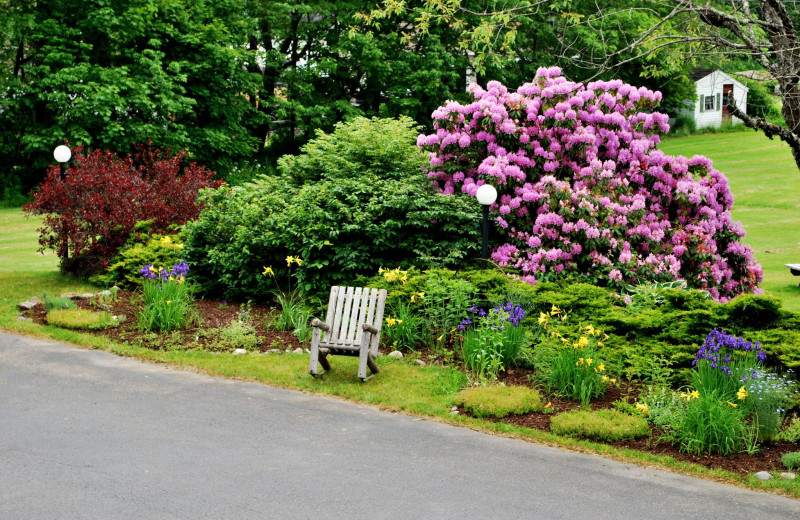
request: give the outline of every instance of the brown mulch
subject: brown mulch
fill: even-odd
[[[215,300],[197,300],[193,306],[200,320],[200,325],[194,324],[191,328],[170,334],[168,341],[156,335],[138,331],[136,319],[142,305],[141,297],[134,293],[120,290],[116,302],[110,303],[107,310],[116,315],[126,315],[126,321],[118,327],[89,333],[106,336],[112,339],[155,349],[166,348],[166,343],[210,347],[211,338],[202,337],[201,331],[223,326],[238,318],[241,308],[238,303],[225,303]],[[715,454],[696,456],[681,453],[677,447],[660,440],[661,432],[653,428],[650,436],[636,440],[612,443],[607,443],[618,448],[628,448],[657,455],[667,455],[679,460],[742,474],[760,471],[784,471],[780,458],[782,454],[800,450],[800,445],[783,442],[763,443],[757,455],[738,454],[727,456]],[[250,309],[250,319],[256,329],[259,342],[258,349],[263,352],[271,349],[292,350],[302,345],[291,332],[274,331],[267,328],[268,316],[274,307],[263,304],[253,304]],[[549,432],[551,417],[555,414],[581,407],[579,403],[554,396],[545,396],[553,410],[553,414],[535,413],[508,416],[502,419],[485,419],[495,422],[501,422]],[[642,387],[636,383],[621,381],[618,386],[612,386],[602,398],[592,402],[590,406],[594,410],[612,408],[613,402],[624,399],[633,404]],[[531,369],[512,368],[500,374],[499,381],[507,385],[531,386]],[[43,303],[25,314],[36,323],[46,324],[46,314]],[[429,351],[415,351],[414,356],[429,363],[439,363],[442,359]],[[79,308],[93,309],[92,303],[85,301],[77,301]],[[459,413],[469,415],[460,408]]]

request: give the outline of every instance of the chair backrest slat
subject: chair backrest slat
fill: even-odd
[[[369,309],[369,305],[370,301],[369,296],[374,289],[364,288],[359,300],[359,307],[360,309],[359,318],[353,340],[353,345],[360,345],[361,339],[363,332],[362,325],[365,323],[369,323],[367,317]]]
[[[334,285],[331,289],[328,306],[327,308],[326,323],[333,325],[336,314],[336,308],[339,293],[342,288]],[[323,333],[322,340],[327,343],[331,341],[332,331],[332,326],[331,329]]]
[[[330,343],[339,343],[339,336],[341,325],[343,308],[346,301],[346,293],[348,288],[340,287],[335,308],[334,320],[332,325],[330,339]]]
[[[336,343],[341,344],[346,344],[347,340],[348,326],[349,328],[351,315],[354,299],[355,288],[347,286],[345,294],[345,301],[341,316],[341,322],[337,340]]]
[[[356,328],[359,322],[361,308],[360,304],[363,288],[359,287],[355,289],[351,299],[352,308],[349,314],[348,327],[346,333],[344,336],[343,343],[348,344],[353,344],[356,332]]]

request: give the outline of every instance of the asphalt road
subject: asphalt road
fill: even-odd
[[[254,384],[204,376],[40,340],[0,333],[0,519],[296,519],[353,518],[436,519],[452,518],[597,519],[800,519],[800,501],[784,498],[499,437],[338,401]]]

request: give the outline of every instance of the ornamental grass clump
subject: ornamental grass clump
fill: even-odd
[[[600,359],[600,350],[608,336],[592,325],[585,325],[565,335],[557,331],[551,331],[549,339],[535,348],[534,361],[540,378],[550,392],[556,392],[568,398],[580,401],[583,406],[587,406],[590,401],[604,394],[611,379],[606,373],[605,363]],[[546,330],[551,321],[565,323],[568,319],[568,314],[555,306],[547,313],[541,312],[538,320],[541,327]]]
[[[190,310],[192,299],[192,289],[184,280],[190,269],[184,261],[180,261],[172,267],[169,271],[162,267],[157,269],[151,264],[144,265],[140,271],[141,276],[144,280],[142,287],[144,298],[144,307],[138,318],[138,325],[140,329],[148,332],[153,331],[168,332],[182,328],[190,322],[192,317]]]
[[[521,350],[525,347],[526,337],[525,329],[519,325],[527,314],[521,306],[512,302],[501,304],[487,311],[472,304],[469,310],[471,316],[463,320],[456,329],[463,331],[461,346],[464,362],[481,383],[495,380],[500,372],[516,360]]]

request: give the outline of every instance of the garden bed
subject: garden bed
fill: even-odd
[[[120,326],[100,331],[87,331],[88,334],[101,335],[114,340],[156,350],[181,350],[196,349],[217,350],[214,337],[209,331],[223,327],[241,318],[245,306],[212,300],[198,300],[192,305],[201,325],[194,323],[190,328],[166,334],[147,333],[139,330],[136,318],[142,307],[141,295],[120,290],[115,301],[107,302],[108,310],[117,316],[125,315],[126,319]],[[751,455],[743,453],[726,456],[715,454],[696,456],[683,453],[675,446],[659,440],[662,432],[652,426],[650,435],[640,439],[605,444],[622,449],[628,448],[655,455],[667,455],[677,460],[744,475],[760,471],[784,471],[780,459],[781,455],[800,449],[797,444],[782,442],[769,442],[761,445],[759,454]],[[293,333],[273,330],[267,326],[273,307],[261,304],[253,304],[247,308],[247,321],[255,327],[258,341],[256,349],[263,353],[278,350],[286,353],[304,347]],[[535,412],[519,415],[510,415],[502,419],[485,418],[486,421],[504,423],[549,432],[551,418],[560,413],[580,408],[580,403],[543,393],[543,400],[551,404],[552,413]],[[618,385],[610,387],[606,394],[590,403],[591,410],[612,409],[614,402],[624,400],[634,404],[642,386],[636,382],[620,381]],[[531,369],[511,368],[500,373],[499,382],[509,385],[531,386]],[[37,324],[48,324],[44,305],[39,304],[26,314]],[[440,357],[429,351],[419,350],[410,355],[429,364],[439,363]],[[97,308],[97,304],[87,301],[78,301],[78,308],[89,309]],[[460,415],[471,415],[463,409],[459,409]],[[390,349],[382,346],[381,353],[386,354]]]

